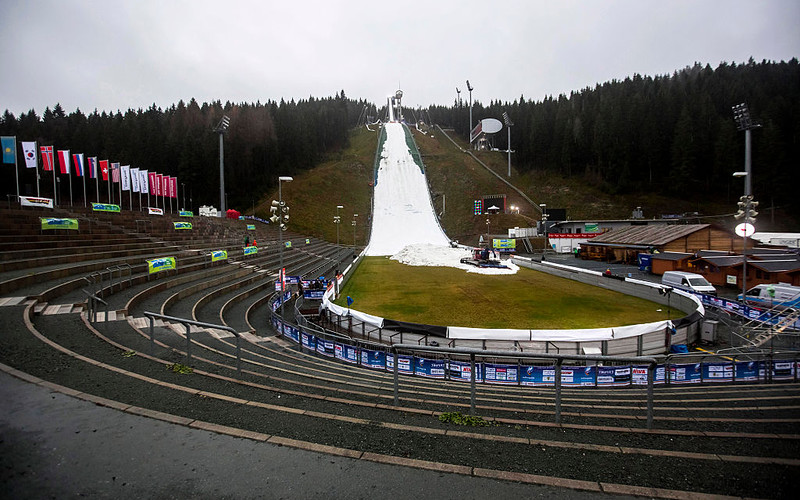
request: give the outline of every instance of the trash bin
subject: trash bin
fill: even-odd
[[[715,320],[705,320],[702,325],[701,338],[703,342],[713,343],[715,341],[718,324],[719,322]]]

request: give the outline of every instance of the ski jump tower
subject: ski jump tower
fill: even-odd
[[[387,104],[389,117],[388,122],[402,122],[403,120],[401,100],[403,95],[403,90],[398,89],[394,96],[387,96]]]

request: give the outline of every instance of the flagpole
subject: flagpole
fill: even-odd
[[[97,203],[100,203],[99,190],[99,178],[102,174],[99,170],[99,159],[95,157],[95,171],[96,191],[96,195]]]
[[[17,202],[20,203],[19,177],[18,166],[18,162],[17,158],[18,156],[17,151],[16,136],[13,136],[14,148],[15,169],[16,179]]]
[[[81,167],[82,169],[81,175],[82,174],[83,187],[84,195],[84,205],[85,209],[88,205],[87,202],[86,185],[85,178],[86,176],[85,167],[82,163]]]
[[[54,201],[54,206],[58,207],[58,201],[56,183],[56,174],[55,155],[56,150],[53,146],[53,156],[52,167],[53,179],[54,191],[53,195]]]
[[[37,160],[37,164],[35,168],[36,175],[37,189],[37,197],[41,197],[40,193],[39,180],[38,159]],[[38,141],[34,141],[34,150],[37,154],[37,157],[41,155],[40,152],[39,148]]]
[[[107,176],[108,186],[108,196],[109,204],[113,204],[113,192],[111,186],[111,178],[112,172],[111,172],[108,160],[104,160],[106,161]]]

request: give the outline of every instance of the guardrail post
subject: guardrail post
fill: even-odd
[[[237,365],[237,372],[238,372],[240,379],[242,374],[241,367],[241,345],[240,347],[241,336],[237,334],[236,337],[236,343]]]
[[[191,361],[191,349],[190,330],[190,326],[188,323],[184,323],[186,330],[186,365],[190,367]]]
[[[475,405],[476,383],[476,375],[475,354],[471,352],[470,357],[470,363],[471,367],[470,376],[470,415],[475,415]]]
[[[399,391],[398,386],[399,382],[398,357],[398,352],[393,346],[392,348],[394,364],[393,366],[394,388],[394,406],[399,406]]]
[[[555,422],[560,424],[561,420],[561,369],[562,359],[557,359],[555,366]]]
[[[652,363],[648,365],[647,395],[647,428],[648,430],[652,429],[653,417],[654,396],[653,394],[656,365]]]
[[[154,317],[150,316],[149,318],[150,320],[150,324],[149,328],[150,332],[150,337],[151,355],[155,357],[155,351],[154,330]]]

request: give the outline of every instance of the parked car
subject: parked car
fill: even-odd
[[[745,297],[747,304],[757,306],[770,308],[775,307],[782,309],[800,307],[800,287],[790,285],[787,283],[779,283],[777,284],[760,284],[748,290]],[[738,297],[740,301],[743,300],[741,293]]]

